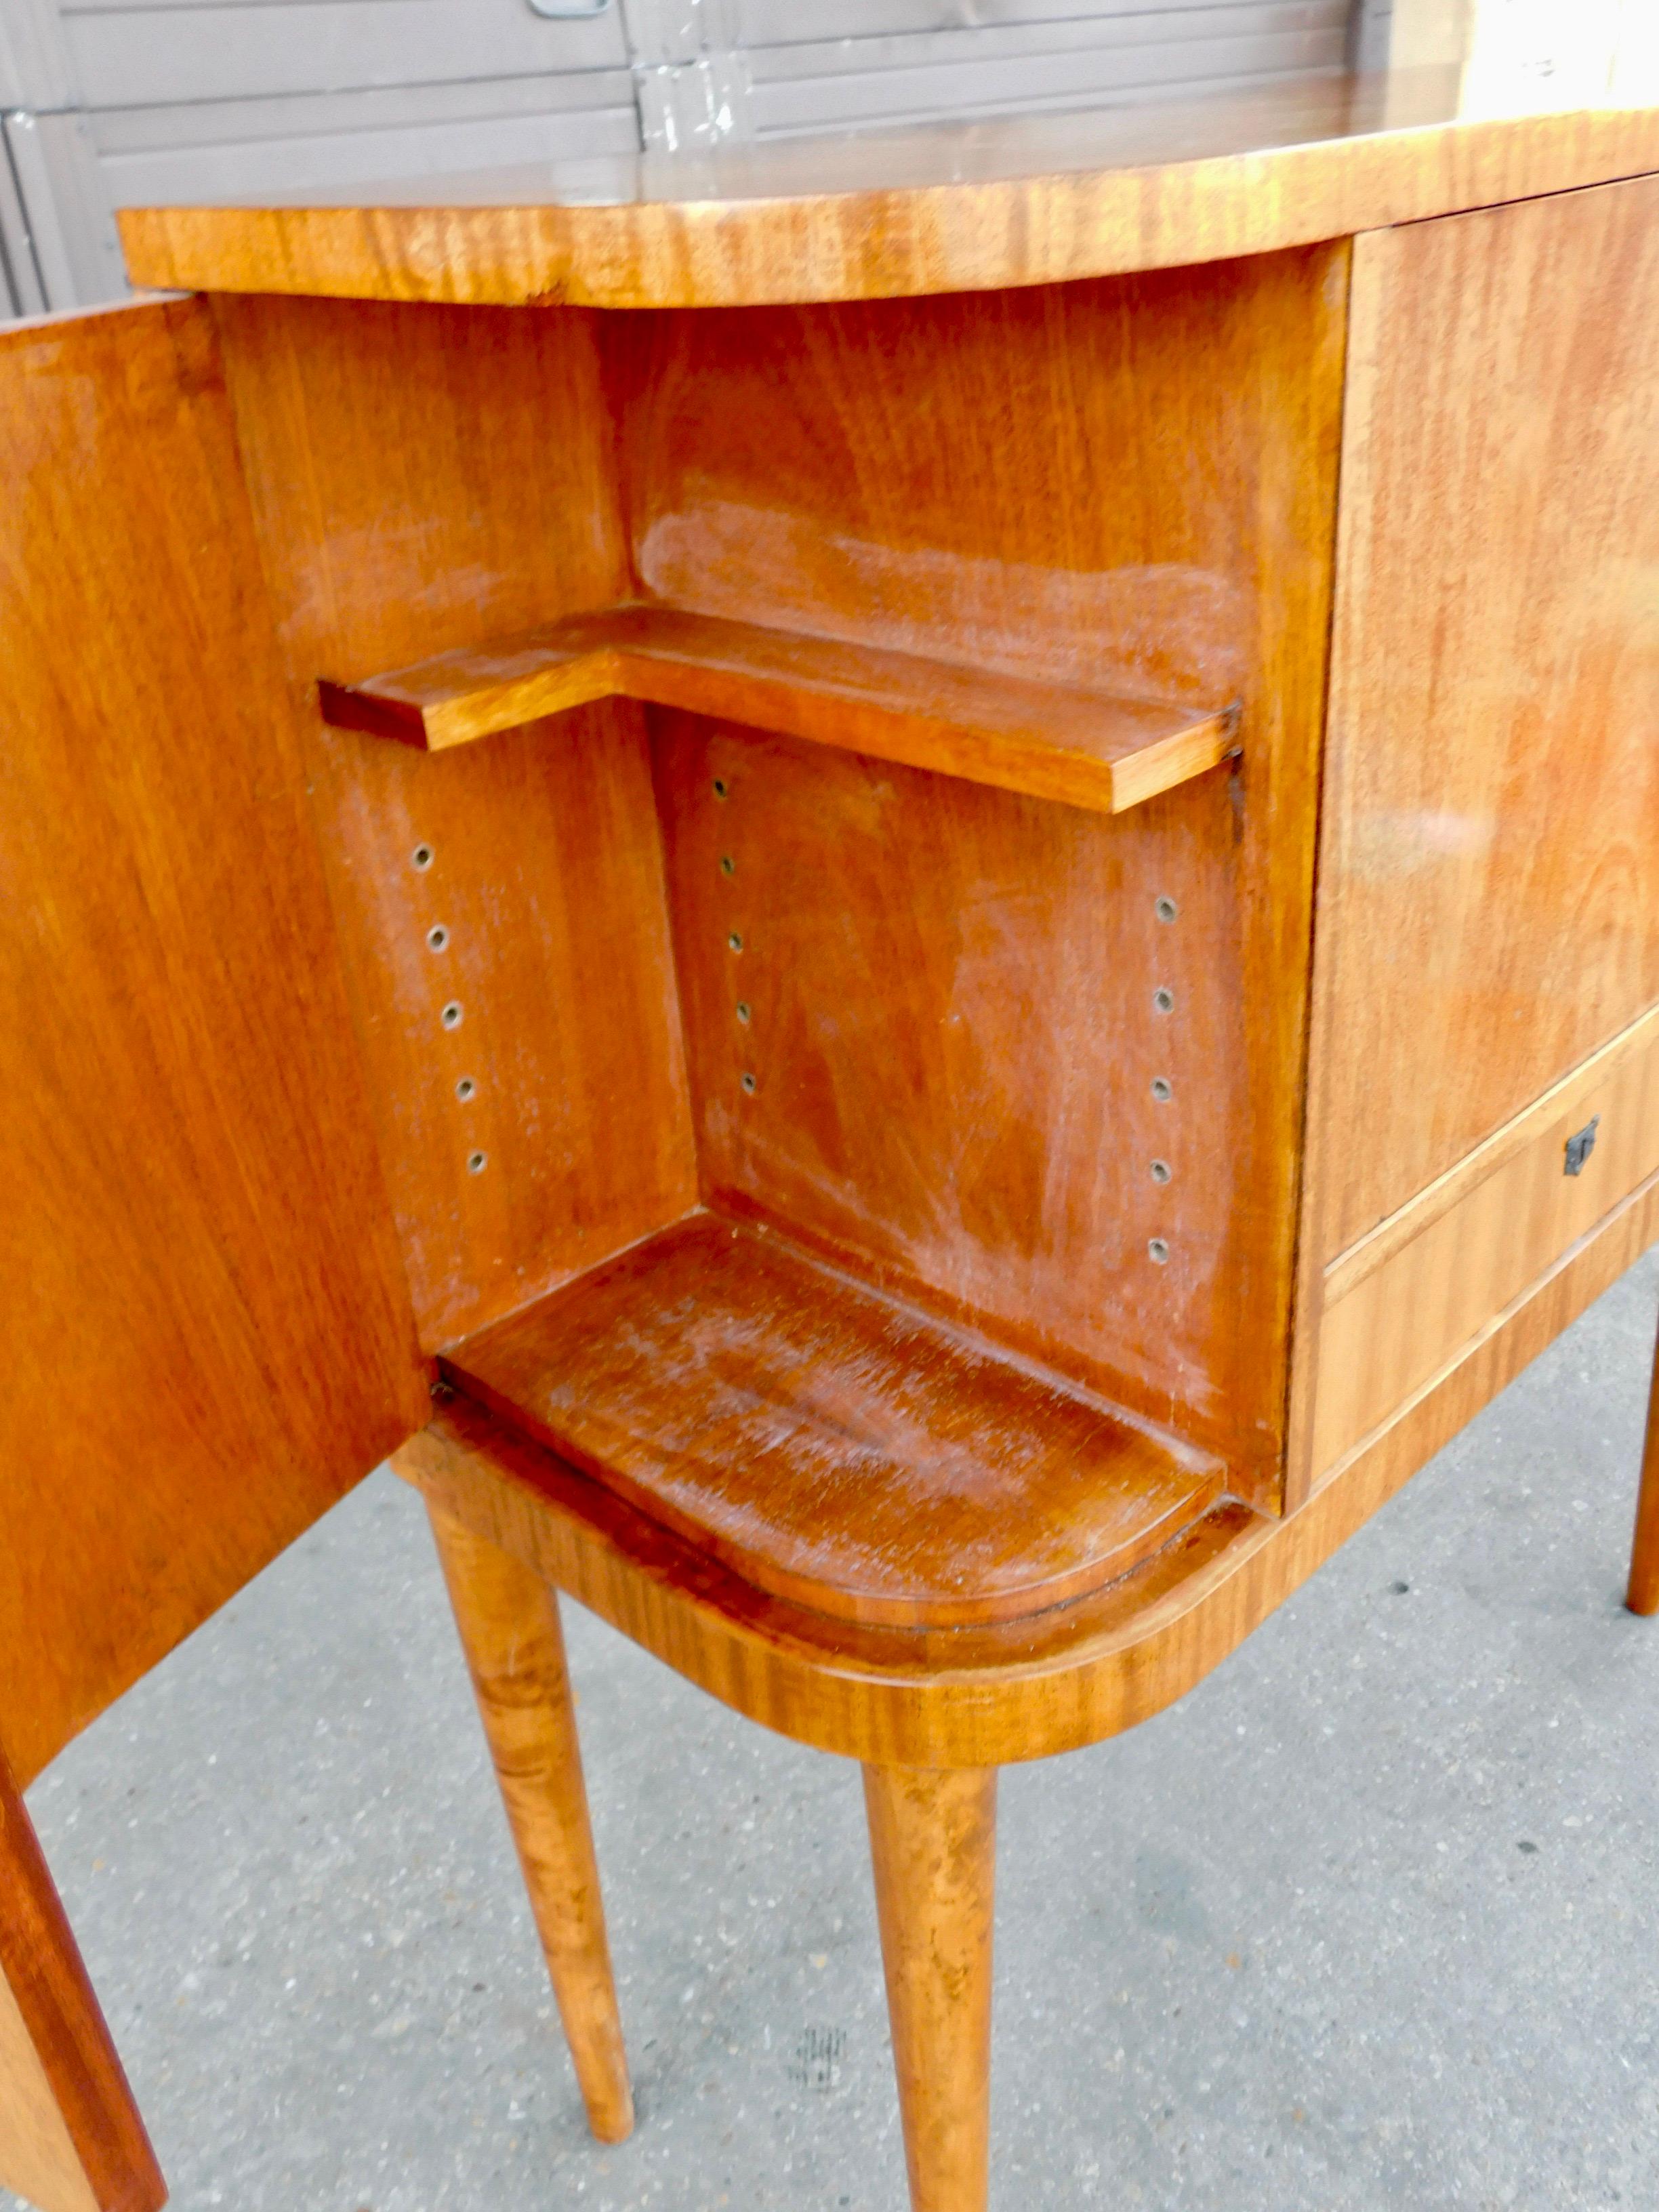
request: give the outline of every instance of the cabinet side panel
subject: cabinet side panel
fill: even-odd
[[[452,1341],[690,1208],[696,1191],[658,834],[641,713],[624,702],[592,706],[436,756],[319,722],[316,679],[347,681],[627,597],[631,585],[612,483],[612,440],[591,315],[245,298],[216,301],[284,658],[313,761],[313,799],[362,1035],[378,1131],[424,1346]]]
[[[1322,1263],[1370,1230],[1659,999],[1659,178],[1645,179],[1357,240],[1319,918],[1318,1174],[1310,1226]]]
[[[0,1404],[0,1735],[22,1781],[423,1419],[427,1402],[285,690],[274,647],[211,320],[199,301],[134,307],[0,335],[0,661],[7,674],[6,741],[0,747],[0,1022],[8,1084],[0,1139],[0,1278],[6,1285],[8,1381]]]

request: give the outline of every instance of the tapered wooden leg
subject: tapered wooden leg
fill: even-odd
[[[21,1794],[0,1752],[0,2193],[10,2189],[41,2212],[159,2212],[167,2192]]]
[[[1656,1348],[1634,1535],[1627,1600],[1631,1611],[1649,1616],[1659,1611],[1659,1352]]]
[[[878,1916],[913,2212],[983,2212],[987,2202],[996,1769],[939,1771],[868,1765],[864,1771]]]
[[[434,1536],[505,1806],[592,2131],[604,2142],[621,2142],[633,2129],[633,2108],[557,1607],[554,1592],[518,1560],[429,1505]]]

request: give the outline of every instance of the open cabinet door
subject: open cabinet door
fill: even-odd
[[[0,331],[0,1047],[7,1080],[0,1132],[0,1267],[9,1370],[0,1412],[0,1749],[19,1785],[422,1422],[427,1401],[394,1228],[380,1173],[289,696],[280,673],[210,317],[186,298]],[[0,2075],[19,1995],[15,1959],[1,1956],[12,1995],[0,1989]],[[27,2089],[14,2069],[0,2095],[0,2123]],[[38,1941],[74,1952],[65,1927],[40,1921]],[[90,2203],[138,2203],[92,2178]]]

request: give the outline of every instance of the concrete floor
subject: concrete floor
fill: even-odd
[[[1651,2206],[1659,2202],[1659,1632],[1620,1607],[1659,1267],[1653,1256],[1610,1293],[1224,1667],[1176,1709],[1125,1739],[1005,1778],[998,1951],[994,2205],[1223,2212]],[[384,1474],[365,1486],[70,1749],[29,1798],[182,2212],[224,2204],[245,2212],[702,2212],[714,2207],[899,2209],[904,2194],[859,1794],[853,1770],[742,1723],[574,1608],[569,1633],[641,2122],[630,2144],[606,2151],[586,2136],[416,1501]]]

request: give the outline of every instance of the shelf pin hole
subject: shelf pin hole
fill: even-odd
[[[487,1154],[482,1151],[475,1151],[469,1157],[466,1164],[469,1174],[477,1175],[483,1172],[487,1164]]]
[[[449,941],[449,933],[446,927],[441,924],[433,926],[427,933],[426,943],[433,952],[441,952],[445,950]]]
[[[455,1096],[462,1103],[472,1099],[476,1091],[476,1082],[470,1077],[464,1077],[456,1083]]]
[[[1166,1241],[1160,1237],[1153,1237],[1149,1242],[1147,1249],[1150,1259],[1156,1264],[1167,1264],[1170,1258],[1170,1248]]]
[[[1151,1087],[1152,1097],[1160,1103],[1168,1103],[1173,1096],[1173,1087],[1169,1079],[1159,1075],[1152,1079]]]
[[[447,1030],[453,1030],[460,1025],[463,1017],[463,1008],[459,1001],[451,1001],[444,1006],[441,1013],[441,1023]]]
[[[1153,992],[1153,1006],[1159,1013],[1168,1014],[1173,1011],[1175,1004],[1174,994],[1168,987],[1161,986]]]
[[[1172,1170],[1169,1163],[1162,1158],[1154,1158],[1150,1164],[1150,1173],[1153,1181],[1161,1185],[1169,1183],[1172,1176]]]
[[[745,1094],[753,1095],[757,1089],[757,1079],[752,1073],[745,1071],[740,1077],[741,1086]]]
[[[1158,920],[1164,923],[1171,923],[1177,918],[1178,909],[1176,902],[1166,895],[1158,896],[1155,902],[1155,913]]]

